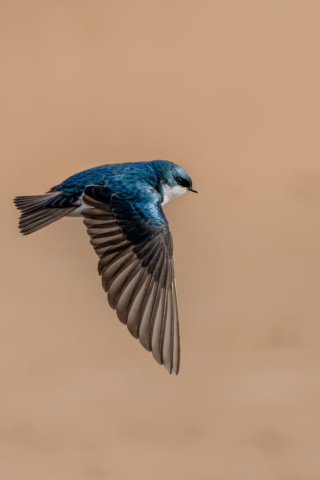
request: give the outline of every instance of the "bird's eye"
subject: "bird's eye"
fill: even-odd
[[[190,183],[187,179],[180,177],[176,177],[176,181],[178,184],[179,185],[186,188],[190,188]]]

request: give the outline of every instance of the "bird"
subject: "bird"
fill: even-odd
[[[108,164],[88,169],[71,176],[42,195],[16,197],[13,202],[21,212],[19,223],[20,232],[24,235],[31,234],[64,217],[71,216],[82,217],[90,238],[90,242],[99,258],[98,263],[98,271],[102,280],[102,285],[107,294],[110,307],[115,310],[119,319],[146,350],[151,351],[155,360],[166,368],[170,374],[178,375],[180,366],[180,341],[176,285],[174,272],[172,235],[162,207],[172,199],[180,196],[188,191],[198,193],[192,187],[192,180],[186,171],[175,163],[165,160]]]

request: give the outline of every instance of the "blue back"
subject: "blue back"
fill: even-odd
[[[171,162],[163,160],[156,160],[147,162],[125,163],[104,165],[86,170],[78,173],[72,176],[54,188],[55,191],[60,191],[66,195],[74,195],[81,194],[88,185],[105,185],[115,193],[127,198],[136,195],[137,191],[148,187],[152,187],[159,191],[161,183],[174,184],[174,175],[182,172],[186,173],[181,167]]]

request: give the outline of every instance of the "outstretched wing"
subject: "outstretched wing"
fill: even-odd
[[[91,239],[91,243],[99,257],[98,270],[102,278],[103,289],[107,292],[110,306],[115,309],[121,322],[127,325],[129,331],[148,351],[152,351],[154,357],[159,364],[164,364],[169,373],[178,374],[180,361],[180,345],[176,288],[174,275],[172,239],[168,223],[162,211],[159,198],[151,202],[149,197],[133,201],[121,198],[105,187],[91,186],[84,191],[83,202],[90,208],[82,210],[86,227]]]

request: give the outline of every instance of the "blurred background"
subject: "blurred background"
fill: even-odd
[[[320,315],[319,294],[320,268],[320,93],[319,41],[320,3],[310,0],[220,1],[191,0],[2,0],[0,5],[1,69],[1,207],[2,230],[0,352],[0,478],[8,480],[285,480],[318,480],[320,476]],[[76,172],[105,163],[159,159],[175,161],[189,171],[199,195],[188,194],[164,207],[174,238],[182,345],[181,373],[171,378],[129,334],[109,306],[97,273],[97,261],[81,219],[66,218],[26,238],[17,229],[18,214],[12,202],[13,196],[40,194]]]

